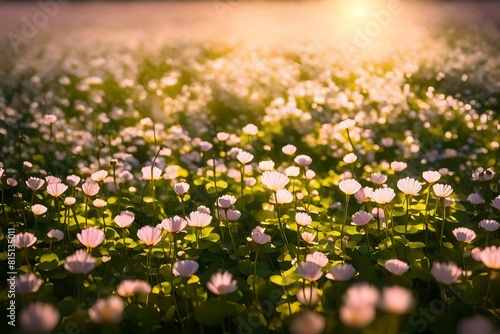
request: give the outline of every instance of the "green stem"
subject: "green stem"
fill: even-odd
[[[441,232],[440,236],[441,252],[443,251],[443,244],[444,232],[445,222],[446,208],[445,201],[446,200],[442,199],[443,207]]]
[[[30,273],[31,272],[32,272],[31,266],[27,255],[27,248],[24,248],[23,251],[24,258],[28,267]]]
[[[87,215],[88,209],[88,196],[85,196],[85,223],[85,228],[88,228],[88,219]]]
[[[258,294],[256,288],[257,267],[257,262],[259,255],[260,249],[260,245],[257,246],[257,247],[254,264],[254,272],[253,283],[254,299],[257,304],[259,304],[259,299]]]
[[[241,173],[240,182],[241,194],[241,198],[243,198],[244,194],[244,181],[245,183],[244,176],[244,164],[241,164]]]
[[[235,253],[237,260],[238,258],[238,248],[237,250],[236,245],[232,231],[232,226],[230,222],[228,220],[227,225],[228,229],[232,245],[234,253]]]
[[[290,255],[292,254],[290,247],[287,240],[286,235],[284,230],[283,225],[281,221],[280,206],[281,205],[277,204],[277,197],[276,192],[274,192],[275,202],[276,202],[277,214],[279,226],[282,236],[282,238],[288,250]]]
[[[344,217],[341,228],[341,234],[340,239],[342,239],[344,234],[344,230],[345,224],[347,220],[348,211],[350,196],[348,195],[346,195],[346,205],[345,210]]]

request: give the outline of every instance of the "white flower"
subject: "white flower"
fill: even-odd
[[[347,195],[352,195],[359,191],[361,188],[361,186],[358,181],[357,181],[353,179],[346,179],[339,182],[339,188]]]
[[[243,164],[246,164],[252,161],[254,157],[251,153],[245,151],[241,151],[243,152],[238,153],[237,158],[238,161]]]
[[[383,205],[387,204],[393,200],[395,196],[395,193],[393,189],[389,187],[385,187],[387,188],[379,188],[375,190],[372,194],[372,201],[373,201],[379,204]]]
[[[441,174],[437,171],[426,171],[422,173],[422,176],[428,183],[432,184],[436,182],[441,178]]]
[[[143,180],[157,180],[161,178],[162,171],[160,168],[156,167],[148,166],[146,166],[141,169],[142,175]]]
[[[433,190],[435,194],[438,198],[446,198],[450,196],[453,192],[453,190],[451,186],[442,184],[434,184],[433,186]]]
[[[285,175],[279,172],[275,171],[265,171],[262,176],[261,181],[264,186],[270,190],[275,191],[282,189],[289,183],[289,178]]]
[[[421,186],[420,182],[412,178],[407,177],[402,179],[398,180],[397,185],[398,189],[402,191],[406,196],[414,196],[418,195],[422,187]]]
[[[275,196],[272,196],[272,201],[273,199],[276,204],[287,204],[292,202],[293,200],[293,195],[288,190],[284,189],[278,189],[280,190],[276,191]]]

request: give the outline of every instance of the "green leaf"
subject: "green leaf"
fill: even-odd
[[[409,248],[415,249],[420,248],[424,248],[425,246],[426,245],[422,242],[410,242],[407,244]]]
[[[212,327],[217,325],[221,323],[225,317],[234,315],[242,311],[244,308],[243,306],[237,303],[231,302],[224,300],[211,298],[201,305],[200,307],[198,316],[199,322],[206,326]]]
[[[39,269],[47,271],[55,269],[59,264],[59,260],[58,256],[54,253],[49,253],[51,254],[43,254],[40,258],[40,263],[36,264]]]
[[[269,278],[271,280],[270,281],[279,286],[288,286],[296,282],[298,278],[291,275],[289,276],[273,275]]]

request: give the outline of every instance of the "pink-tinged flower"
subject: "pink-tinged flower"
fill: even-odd
[[[420,182],[415,179],[407,177],[402,179],[398,180],[397,185],[398,189],[403,192],[406,196],[417,196],[421,190],[421,186]]]
[[[42,283],[42,279],[37,276],[33,273],[29,273],[27,274],[22,274],[16,277],[15,284],[16,290],[15,288],[16,293],[21,294],[30,293],[34,293],[38,291]]]
[[[64,199],[64,204],[66,207],[70,207],[76,203],[76,198],[74,197],[69,196]]]
[[[437,282],[448,285],[453,284],[462,274],[462,269],[458,267],[455,263],[451,262],[445,263],[434,262],[431,271],[431,275],[435,278]]]
[[[77,186],[81,180],[82,179],[78,176],[73,174],[72,175],[68,175],[66,178],[66,181],[70,187],[74,187],[73,188]]]
[[[248,124],[242,128],[242,131],[247,134],[250,135],[254,136],[258,134],[258,127],[256,125],[249,123],[251,124]]]
[[[274,161],[270,160],[265,160],[267,161],[263,161],[259,162],[259,169],[264,172],[265,171],[271,171],[273,170],[275,165]]]
[[[331,280],[344,281],[350,280],[356,273],[356,269],[350,264],[346,263],[340,263],[330,268],[330,272],[326,274],[326,277]]]
[[[201,141],[199,144],[200,151],[205,152],[209,151],[213,146],[213,144],[207,141]]]
[[[379,188],[375,190],[372,194],[372,201],[382,205],[386,205],[387,204],[393,200],[395,196],[395,193],[393,189],[389,187],[385,187],[387,188]]]
[[[291,334],[319,334],[324,333],[326,325],[325,318],[321,314],[311,311],[307,311],[303,312],[298,312],[291,322],[289,330]]]
[[[381,221],[385,221],[385,213],[383,209],[379,207],[376,207],[372,209],[371,213],[373,216]]]
[[[311,254],[307,254],[306,257],[306,262],[310,262],[315,263],[322,267],[325,267],[329,262],[329,260],[327,256],[323,253],[316,251]]]
[[[117,296],[108,296],[110,297],[98,299],[95,304],[88,309],[87,312],[90,319],[93,323],[100,324],[106,323],[111,324],[116,324],[123,320],[123,313],[125,306],[123,299]]]
[[[499,210],[500,210],[500,195],[496,197],[492,200],[491,205],[493,207]]]
[[[172,271],[175,276],[185,277],[189,277],[193,275],[198,270],[199,266],[197,262],[193,260],[180,260],[175,262]]]
[[[229,137],[230,135],[228,133],[224,132],[218,132],[216,136],[219,141],[222,142],[226,141]]]
[[[481,261],[481,256],[482,250],[478,247],[476,247],[471,250],[471,255],[473,259],[477,261]]]
[[[230,195],[223,195],[217,199],[217,203],[220,208],[227,209],[234,205],[236,201],[236,199],[234,196]]]
[[[160,168],[156,167],[148,166],[144,166],[146,167],[141,168],[142,175],[142,179],[145,180],[158,180],[160,179],[162,174],[162,170]]]
[[[245,164],[246,164],[252,161],[254,157],[251,153],[245,151],[241,151],[241,152],[237,154],[237,159],[240,163]]]
[[[496,270],[500,269],[500,247],[493,246],[489,246],[482,250],[480,254],[481,260],[485,266],[491,269],[496,269]]]
[[[8,186],[12,187],[16,187],[18,184],[17,180],[13,178],[8,178],[6,183],[7,183]]]
[[[367,283],[353,284],[350,288],[349,287],[343,296],[343,300],[344,304],[354,306],[373,306],[377,305],[379,301],[380,295],[377,289],[373,286]]]
[[[296,176],[300,175],[300,168],[296,166],[290,166],[285,169],[285,175],[288,177],[298,177]]]
[[[390,163],[391,169],[392,169],[396,172],[400,172],[407,168],[407,163],[398,161],[394,161]]]
[[[357,159],[357,158],[356,154],[352,153],[348,153],[343,157],[343,161],[347,164],[350,164],[356,161]]]
[[[257,180],[253,177],[249,177],[245,179],[245,185],[248,187],[253,187],[257,182]]]
[[[373,188],[369,187],[366,187],[362,188],[355,193],[354,196],[357,202],[360,203],[368,202],[372,199],[371,198],[373,192]]]
[[[460,321],[457,326],[456,334],[477,334],[481,333],[492,334],[496,333],[495,328],[493,324],[489,319],[482,315],[476,314],[477,315],[470,316]]]
[[[363,328],[373,322],[376,312],[375,307],[379,301],[380,295],[377,289],[369,284],[365,283],[362,283],[351,286],[346,292],[343,297],[343,304],[340,310],[340,319],[346,326],[357,328]]]
[[[484,219],[480,221],[479,226],[483,228],[485,230],[489,232],[493,232],[497,230],[500,226],[500,224],[495,220]]]
[[[314,287],[306,287],[302,289],[296,294],[296,296],[297,300],[303,305],[316,305],[319,301],[318,289]]]
[[[262,176],[261,181],[264,186],[270,190],[275,191],[282,189],[289,183],[289,178],[285,175],[279,172],[275,171],[265,171]]]
[[[375,184],[376,185],[380,185],[384,184],[387,180],[387,176],[379,172],[378,172],[370,175],[371,182]]]
[[[156,227],[148,226],[144,226],[137,231],[137,235],[142,242],[147,246],[149,247],[153,246],[157,244],[161,241],[162,237],[162,231],[160,228]]]
[[[101,182],[105,180],[108,175],[108,172],[104,170],[100,170],[91,174],[91,179],[96,182]]]
[[[164,219],[161,223],[161,225],[163,229],[170,233],[178,233],[182,231],[187,225],[188,222],[184,219],[176,215],[175,217]]]
[[[28,232],[22,232],[17,234],[16,234],[13,239],[14,244],[17,248],[21,249],[30,247],[36,243],[37,239],[32,233]]]
[[[48,184],[61,183],[61,179],[57,177],[52,175],[49,175],[45,177],[45,179],[47,183]]]
[[[148,295],[151,291],[151,286],[146,282],[142,280],[123,280],[117,287],[117,292],[120,296],[125,297],[129,297],[141,295]]]
[[[132,224],[134,222],[135,218],[135,214],[130,211],[127,210],[123,211],[118,215],[114,218],[114,222],[121,228],[126,228]]]
[[[341,130],[348,130],[354,128],[356,121],[352,119],[346,119],[342,121],[337,125],[337,129],[340,131]]]
[[[293,145],[289,144],[282,147],[282,151],[285,155],[289,155],[290,156],[294,155],[297,149],[297,147]]]
[[[316,244],[315,239],[316,236],[312,233],[306,232],[302,232],[301,235],[302,240],[307,243],[310,244]]]
[[[208,289],[213,293],[219,295],[223,295],[231,293],[237,290],[238,288],[236,280],[233,280],[233,276],[228,272],[221,272],[219,271],[211,276],[210,280],[207,284]]]
[[[271,198],[271,202],[277,204],[287,204],[293,202],[293,197],[292,193],[285,189],[279,189]]]
[[[51,183],[53,184],[48,184],[46,190],[48,194],[54,197],[58,197],[65,192],[68,188],[68,186],[62,183]]]
[[[390,272],[395,275],[399,276],[403,274],[409,269],[409,265],[405,262],[398,259],[390,259],[385,262],[385,268]]]
[[[380,309],[388,313],[397,314],[404,314],[410,312],[414,306],[415,300],[412,294],[408,289],[398,286],[393,286],[391,287],[385,287],[382,292],[382,297],[379,304]]]
[[[470,243],[476,238],[476,234],[473,230],[463,227],[459,227],[461,228],[455,228],[452,232],[456,238],[458,242]]]
[[[300,263],[296,271],[303,279],[310,281],[315,281],[322,277],[323,273],[322,271],[322,267],[316,263],[310,262],[304,262]]]
[[[301,212],[297,212],[295,216],[295,219],[298,225],[303,226],[307,226],[312,223],[312,219],[309,214]]]
[[[443,199],[449,197],[453,192],[453,190],[451,186],[442,184],[434,184],[433,186],[433,190],[436,196],[439,198]]]
[[[86,196],[91,197],[97,195],[100,189],[100,187],[96,182],[89,180],[88,180],[82,184],[82,190]]]
[[[203,205],[201,205],[197,207],[196,211],[210,215],[210,213],[211,213],[209,208]]]
[[[47,114],[43,116],[45,117],[44,118],[47,124],[47,125],[51,125],[52,124],[57,120],[57,116],[56,116],[52,114]]]
[[[241,217],[241,213],[239,210],[227,209],[226,210],[218,209],[219,215],[223,220],[232,222],[236,221]]]
[[[105,236],[104,232],[96,227],[89,227],[91,228],[83,229],[80,234],[78,232],[77,237],[81,244],[88,248],[92,249],[95,248],[104,242]]]
[[[42,179],[35,177],[29,177],[27,181],[26,182],[27,187],[33,191],[36,191],[43,187],[43,186],[45,183],[46,182]]]
[[[266,229],[258,226],[252,230],[251,235],[252,239],[256,244],[263,245],[271,241],[271,236],[268,235],[264,233],[265,230]]]
[[[49,304],[42,303],[37,301],[32,303],[20,313],[20,322],[23,333],[51,333],[58,323],[60,316],[56,308]]]
[[[188,191],[190,187],[191,186],[187,183],[185,182],[181,182],[173,185],[173,188],[176,194],[177,195],[182,198]]]
[[[47,207],[41,204],[36,204],[31,207],[33,213],[35,217],[36,218],[46,213],[47,211]]]
[[[339,317],[342,323],[350,327],[360,329],[366,327],[374,321],[376,315],[376,311],[375,307],[371,306],[367,306],[359,305],[355,306],[347,305],[342,305],[339,313]]]
[[[468,201],[472,204],[475,205],[477,205],[485,203],[485,201],[483,197],[480,194],[476,193],[472,193],[468,195],[467,200]]]
[[[422,177],[430,184],[432,184],[436,182],[440,179],[442,175],[437,171],[426,171],[422,173]]]
[[[496,173],[490,168],[486,169],[486,170],[482,167],[478,167],[472,174],[472,179],[475,181],[484,181],[484,182],[492,180],[496,175]]]
[[[188,225],[194,227],[199,228],[203,228],[207,226],[211,223],[212,217],[212,216],[206,213],[197,211],[193,211],[195,212],[191,212],[189,218],[187,219]]]
[[[99,209],[103,208],[107,206],[107,202],[104,200],[98,198],[94,200],[92,201],[94,202],[92,202],[95,208]]]
[[[47,234],[47,236],[48,238],[53,240],[58,241],[62,240],[64,238],[64,234],[61,230],[55,229],[51,229]]]
[[[87,274],[95,268],[96,264],[95,258],[94,258],[83,249],[79,249],[72,255],[67,257],[65,260],[64,268],[68,271],[75,274]]]
[[[347,195],[352,195],[359,191],[361,188],[361,186],[358,181],[357,181],[353,179],[346,179],[339,182],[339,189]]]
[[[296,156],[294,160],[295,163],[300,166],[303,167],[309,166],[312,162],[312,158],[311,157],[307,155],[302,154],[297,156]]]
[[[368,224],[373,218],[373,215],[362,210],[357,212],[351,217],[352,221],[352,225],[360,226],[364,226]]]

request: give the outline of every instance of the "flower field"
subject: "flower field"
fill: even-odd
[[[0,327],[14,333],[472,333],[498,333],[500,320],[500,192],[499,188],[500,116],[500,34],[495,27],[433,23],[433,29],[413,28],[411,41],[393,44],[394,35],[362,52],[344,43],[307,42],[253,43],[239,40],[147,43],[136,36],[93,35],[83,28],[73,28],[68,38],[51,38],[49,32],[19,49],[0,55],[0,201],[2,289],[0,296],[7,315]],[[79,29],[89,34],[85,40],[77,40]]]

